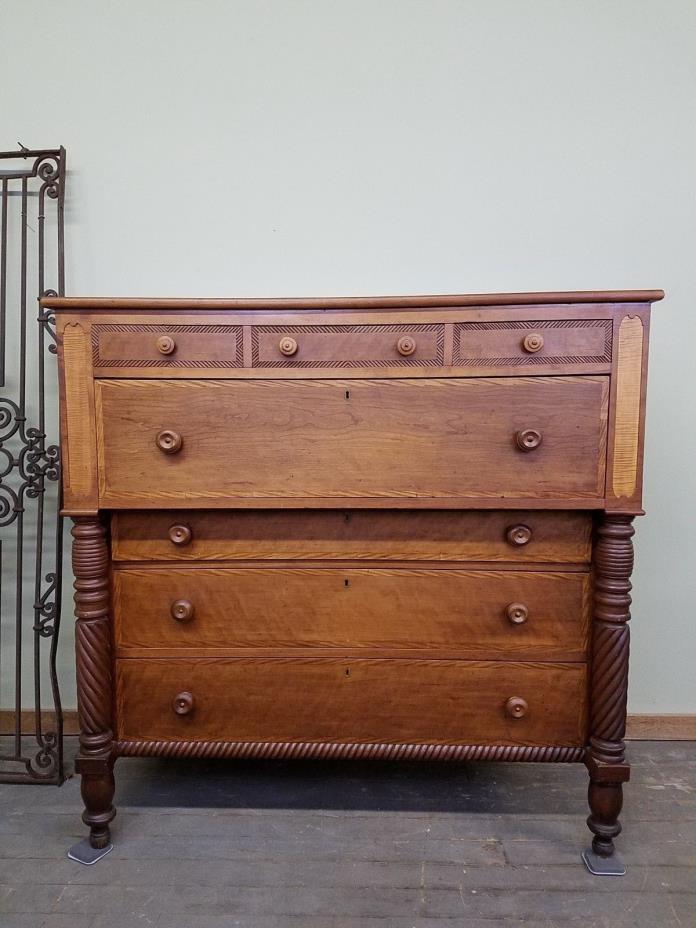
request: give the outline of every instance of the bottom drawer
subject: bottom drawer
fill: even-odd
[[[309,658],[174,659],[125,659],[116,662],[117,737],[122,740],[210,740],[304,742],[388,742],[484,744],[583,745],[586,737],[586,665],[578,663],[530,663],[484,661]],[[519,719],[512,716],[506,705],[513,698],[524,700],[527,708]]]

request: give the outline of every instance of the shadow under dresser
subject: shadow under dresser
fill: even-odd
[[[45,298],[42,307],[55,313],[60,369],[64,513],[72,517],[80,750],[77,762],[90,837],[81,854],[95,860],[110,844],[115,759],[121,756],[339,758],[584,762],[589,769],[592,846],[583,856],[592,873],[623,872],[613,846],[628,768],[624,753],[633,518],[640,513],[649,310],[662,291],[272,300]]]

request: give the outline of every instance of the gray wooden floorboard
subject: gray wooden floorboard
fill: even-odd
[[[588,844],[585,771],[578,765],[382,765],[371,763],[319,764],[201,762],[136,759],[118,761],[114,852],[93,867],[84,867],[65,858],[67,847],[83,836],[78,780],[72,778],[61,788],[0,786],[0,928],[233,928],[447,928],[456,924],[474,928],[561,928],[696,928],[696,743],[634,743],[629,746],[634,775],[627,787],[620,848],[630,871],[623,879],[593,878],[582,867],[578,853]]]

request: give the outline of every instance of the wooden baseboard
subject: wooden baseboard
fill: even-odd
[[[696,714],[654,714],[650,715],[628,714],[626,738],[630,740],[696,740]],[[75,735],[79,733],[77,714],[76,710],[66,710],[64,714],[64,735]],[[10,734],[14,732],[14,714],[9,710],[0,710],[0,734]],[[34,729],[34,712],[24,711],[22,715],[22,732],[32,733]],[[48,731],[55,727],[54,714],[46,711],[43,715],[43,729]]]
[[[660,741],[679,740],[696,740],[696,714],[628,714],[626,738],[632,740],[656,740]]]

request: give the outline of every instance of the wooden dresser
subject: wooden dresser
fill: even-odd
[[[661,291],[302,300],[215,300],[48,298],[42,304],[55,312],[61,379],[64,512],[72,517],[82,789],[92,849],[109,845],[115,759],[120,756],[330,758],[586,762],[590,777],[588,824],[595,837],[585,860],[597,873],[619,870],[613,844],[628,770],[624,752],[633,517],[641,512],[642,448],[650,303],[663,297]]]

